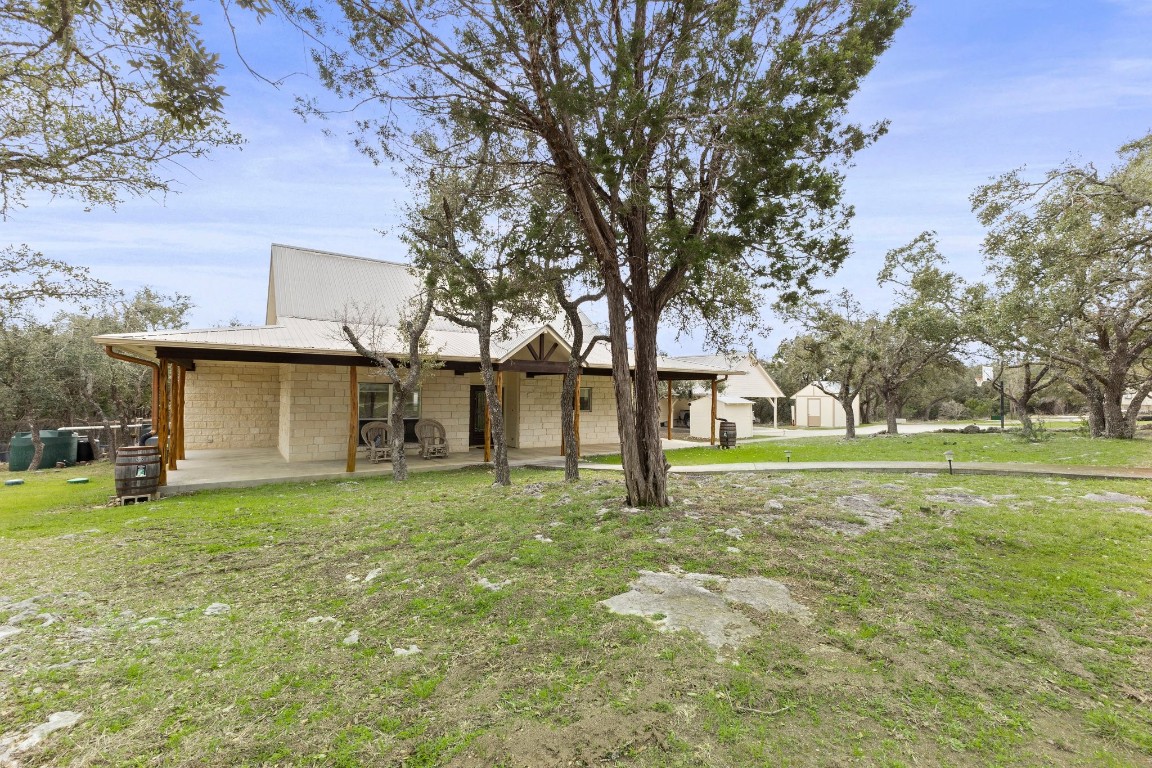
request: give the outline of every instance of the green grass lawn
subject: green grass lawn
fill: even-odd
[[[1152,760],[1152,516],[1152,487],[1146,483],[959,476],[752,474],[671,478],[673,506],[652,512],[626,508],[617,476],[589,473],[574,486],[552,471],[516,471],[511,489],[495,488],[482,470],[417,474],[405,485],[378,478],[205,492],[127,508],[99,506],[112,491],[109,466],[28,475],[26,486],[0,488],[0,624],[16,613],[12,604],[32,597],[38,618],[20,622],[23,633],[0,640],[0,735],[23,732],[59,710],[81,712],[84,720],[20,757],[24,766],[435,766],[1053,766],[1147,766]],[[742,612],[760,634],[720,655],[691,633],[660,633],[653,620],[611,614],[596,603],[624,591],[641,570],[675,570],[729,577],[762,576],[783,582],[812,613],[812,623],[748,608]],[[1108,504],[1083,498],[1107,489],[1145,500]],[[863,508],[882,510],[892,524],[866,532]],[[83,473],[93,483],[69,487],[64,478]],[[203,613],[213,602],[231,606],[222,616]]]
[[[1011,433],[978,435],[927,433],[909,435],[862,437],[852,440],[830,437],[752,442],[741,442],[736,448],[723,450],[710,446],[667,451],[668,460],[675,466],[721,463],[785,462],[785,449],[792,452],[791,460],[796,462],[843,461],[919,461],[944,462],[944,451],[954,451],[956,462],[1001,462],[1129,467],[1152,467],[1152,441],[1146,435],[1134,440],[1091,439],[1075,431],[1048,431],[1048,439],[1030,444]],[[619,455],[589,458],[596,463],[619,463]]]

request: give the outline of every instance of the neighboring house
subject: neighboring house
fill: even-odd
[[[669,359],[686,363],[742,372],[741,376],[734,376],[724,382],[723,395],[731,398],[753,400],[760,398],[771,399],[773,406],[773,427],[779,426],[776,418],[778,401],[786,396],[769,374],[751,354],[727,356],[717,354],[713,355],[678,356]],[[710,400],[710,393],[703,388],[693,387],[692,399],[676,398],[672,403],[673,425],[678,426],[688,426],[693,419],[696,408],[692,401],[702,397]],[[708,437],[708,427],[696,424],[690,431],[693,436]],[[744,407],[738,405],[733,414],[739,424]],[[668,419],[668,405],[662,404],[661,421]],[[738,429],[738,437],[752,436],[750,424],[746,435]],[[718,402],[718,418],[728,418],[721,412],[721,407]]]
[[[793,425],[801,427],[846,427],[846,422],[844,408],[834,395],[841,390],[838,382],[812,382],[793,395]],[[859,403],[859,396],[852,400],[852,408],[855,424],[860,425]]]
[[[406,265],[281,245],[272,245],[265,326],[104,335],[94,338],[113,355],[154,367],[156,428],[166,446],[166,467],[173,468],[186,449],[275,448],[287,462],[345,459],[352,468],[361,424],[386,419],[392,388],[380,371],[354,351],[339,329],[342,317],[357,318],[356,307],[375,314],[373,326],[384,340],[373,346],[399,358],[406,356],[406,346],[395,328],[403,311],[422,286]],[[508,444],[515,448],[560,447],[560,390],[569,350],[565,323],[556,322],[519,328],[510,339],[493,339],[492,357],[501,380]],[[426,335],[428,348],[442,363],[403,407],[409,429],[419,417],[435,419],[444,425],[451,451],[485,443],[485,405],[476,332],[433,317]],[[579,430],[583,443],[609,443],[619,441],[609,348],[602,343],[591,353],[580,377]],[[713,381],[740,372],[661,357],[659,367],[660,379]],[[589,321],[585,339],[597,333]]]

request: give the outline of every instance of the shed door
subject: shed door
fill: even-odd
[[[820,398],[808,398],[808,403],[807,410],[808,412],[807,427],[821,427],[821,402]]]

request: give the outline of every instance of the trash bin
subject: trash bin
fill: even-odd
[[[92,439],[87,437],[81,437],[78,441],[76,458],[77,462],[90,462],[95,460],[97,452]]]

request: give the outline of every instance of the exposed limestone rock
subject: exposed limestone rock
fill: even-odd
[[[743,605],[759,611],[791,615],[804,624],[811,623],[811,614],[808,608],[792,600],[787,587],[780,583],[761,577],[730,579],[726,577],[694,573],[682,574],[641,571],[639,580],[632,583],[630,591],[605,600],[600,603],[616,614],[641,616],[651,619],[660,631],[688,630],[700,634],[710,646],[717,649],[727,646],[735,647],[761,632],[746,616],[732,609],[732,604]]]
[[[51,713],[47,721],[36,726],[23,735],[19,733],[0,736],[0,767],[7,768],[16,768],[20,765],[17,756],[33,749],[45,740],[47,736],[58,730],[75,726],[84,717],[80,713],[68,711]]]
[[[1147,499],[1137,496],[1110,491],[1106,491],[1101,493],[1091,493],[1085,494],[1082,498],[1091,501],[1107,503],[1132,504],[1138,504],[1142,505],[1147,503]]]

